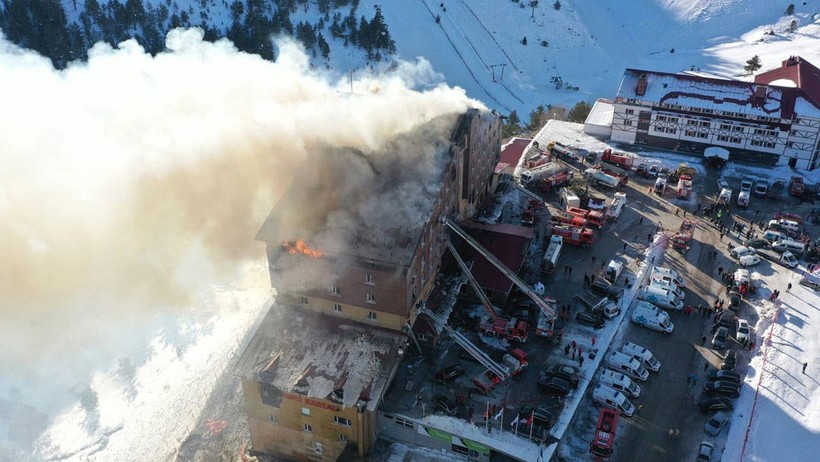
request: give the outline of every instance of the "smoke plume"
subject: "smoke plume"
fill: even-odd
[[[205,43],[199,30],[174,30],[167,37],[167,52],[151,57],[133,40],[114,48],[99,43],[90,51],[88,63],[76,63],[56,72],[48,60],[0,40],[0,249],[0,332],[4,346],[0,356],[0,403],[21,388],[36,410],[51,417],[67,389],[86,390],[94,369],[116,367],[117,357],[140,346],[129,335],[188,306],[193,292],[233,275],[241,261],[264,258],[261,244],[252,238],[291,181],[299,181],[314,194],[308,202],[323,211],[323,228],[349,230],[392,209],[396,227],[410,226],[429,205],[435,170],[457,114],[480,104],[467,98],[462,90],[431,84],[439,79],[426,62],[404,63],[382,74],[360,72],[352,84],[312,70],[307,56],[293,42],[279,41],[275,64],[238,51],[229,42]],[[388,201],[364,200],[379,194]]]

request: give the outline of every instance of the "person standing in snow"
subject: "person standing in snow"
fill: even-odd
[[[805,374],[805,371],[807,367],[808,363],[804,362],[802,366],[802,373]]]

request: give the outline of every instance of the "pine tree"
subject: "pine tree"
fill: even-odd
[[[794,14],[795,7],[794,4],[789,4],[786,9],[785,11],[785,15],[789,16]]]
[[[530,112],[530,119],[527,128],[528,131],[533,132],[540,130],[540,128],[544,126],[547,120],[547,113],[546,108],[542,105],[540,105]]]
[[[798,26],[798,22],[796,19],[792,19],[790,23],[788,28],[788,32],[793,33],[797,31]]]
[[[507,138],[517,135],[521,132],[520,119],[517,113],[517,111],[513,110],[506,119],[504,124],[502,128],[502,137]]]
[[[568,117],[569,121],[579,123],[583,123],[588,116],[592,108],[590,104],[584,101],[580,101],[569,111]]]
[[[758,70],[762,67],[761,61],[758,55],[753,56],[753,57],[746,61],[746,65],[744,66],[744,70],[749,74],[751,74]]]

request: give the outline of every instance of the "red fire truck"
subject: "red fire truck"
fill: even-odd
[[[595,457],[595,462],[604,462],[612,455],[618,420],[618,415],[617,411],[607,408],[602,408],[600,411],[598,421],[596,426],[594,438],[590,445],[590,451]]]

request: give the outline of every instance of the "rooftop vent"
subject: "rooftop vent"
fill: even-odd
[[[647,78],[646,74],[641,74],[638,80],[635,92],[637,96],[644,96],[646,92],[647,86]]]

